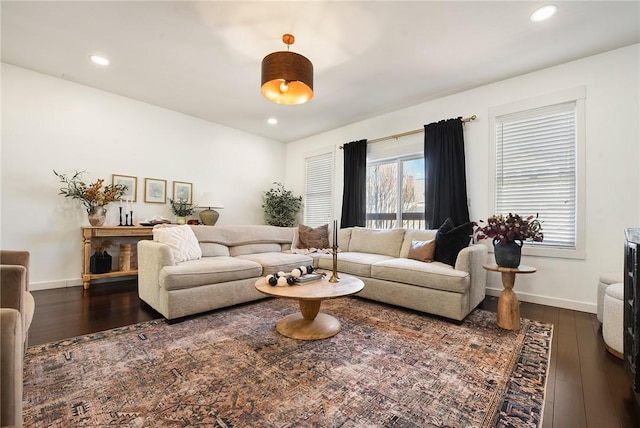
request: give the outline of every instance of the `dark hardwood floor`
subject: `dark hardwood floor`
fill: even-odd
[[[579,428],[583,427],[604,428],[625,428],[640,427],[640,419],[632,407],[630,384],[623,370],[622,362],[608,353],[605,349],[596,315],[529,303],[521,303],[521,317],[554,324],[554,331],[543,423],[543,428]],[[88,290],[77,287],[37,291],[33,292],[36,302],[35,316],[29,332],[29,345],[35,345],[154,319],[162,317],[152,309],[140,303],[137,293],[137,283],[132,280],[112,283],[95,284]],[[480,308],[495,312],[498,298],[487,296]]]

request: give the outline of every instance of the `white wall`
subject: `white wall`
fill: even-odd
[[[171,197],[173,180],[193,183],[194,199],[203,191],[215,191],[224,205],[218,224],[263,224],[262,207],[262,193],[270,188],[273,181],[284,181],[284,173],[280,166],[285,155],[284,144],[130,99],[3,63],[2,68],[2,121],[0,223],[0,247],[4,249],[29,249],[32,259],[30,278],[33,289],[79,285],[82,259],[80,226],[89,226],[87,216],[80,203],[57,195],[60,184],[52,171],[71,173],[77,170],[88,170],[87,179],[104,178],[107,183],[111,183],[111,173],[138,177],[137,202],[133,206],[136,222],[159,214],[173,220],[169,205],[144,203],[144,177],[167,179],[167,196]],[[118,204],[108,204],[107,225],[118,225]]]
[[[623,270],[623,228],[640,226],[640,177],[638,167],[640,153],[640,45],[634,45],[449,96],[301,140],[287,145],[287,186],[296,193],[303,193],[304,163],[299,161],[307,153],[325,148],[336,152],[335,216],[339,219],[342,193],[342,151],[336,148],[343,143],[364,138],[372,139],[421,128],[425,124],[452,117],[477,115],[479,120],[465,125],[465,139],[468,193],[471,199],[470,215],[473,220],[484,219],[494,211],[489,205],[489,142],[488,110],[493,107],[583,85],[586,89],[586,165],[587,171],[586,194],[586,260],[557,259],[544,257],[523,257],[523,264],[538,267],[537,274],[518,276],[515,289],[521,300],[592,312],[596,311],[596,285],[600,273]],[[498,273],[488,273],[488,293],[496,295],[502,288]]]

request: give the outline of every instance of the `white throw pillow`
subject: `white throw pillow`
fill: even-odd
[[[160,225],[153,228],[153,239],[170,247],[175,261],[177,263],[190,260],[200,259],[203,255],[197,239],[190,226],[187,225],[175,226]]]

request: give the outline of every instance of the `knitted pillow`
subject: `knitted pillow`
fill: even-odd
[[[153,239],[170,247],[175,263],[191,260],[200,259],[203,255],[197,239],[193,231],[189,225],[174,226],[160,225],[153,228]]]

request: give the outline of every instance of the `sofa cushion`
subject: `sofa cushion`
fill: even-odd
[[[199,243],[190,226],[186,225],[178,226],[172,226],[160,225],[154,227],[152,231],[154,240],[170,247],[175,263],[191,260],[196,260],[202,257],[202,252]]]
[[[463,293],[468,291],[470,284],[470,275],[466,272],[454,270],[451,266],[440,262],[425,263],[410,259],[402,258],[395,258],[390,260],[382,261],[375,263],[371,266],[371,277],[378,279],[404,283],[422,287],[435,289],[452,292]]]
[[[256,243],[252,244],[239,245],[230,247],[229,251],[231,256],[233,257],[257,253],[261,253],[280,252],[282,249],[280,244],[274,243]]]
[[[436,250],[434,260],[442,262],[451,266],[455,266],[456,259],[459,252],[464,248],[469,246],[473,229],[472,223],[468,222],[456,227],[451,219],[447,218],[437,231],[436,236]]]
[[[300,254],[277,252],[272,252],[270,253],[262,253],[242,255],[237,257],[238,259],[247,260],[260,264],[263,268],[261,275],[265,275],[275,273],[279,271],[290,272],[294,267],[313,265],[313,259],[308,256]]]
[[[330,247],[329,240],[329,235],[328,224],[327,224],[314,228],[301,224],[298,226],[297,235],[298,239],[296,244],[296,248],[305,249],[313,248],[322,249]]]
[[[368,253],[385,255],[398,258],[403,242],[405,230],[401,229],[379,230],[375,229],[355,228],[351,232],[351,237],[349,245],[349,252]]]
[[[230,255],[229,247],[221,244],[206,242],[200,242],[200,246],[202,251],[202,256],[205,257],[227,256],[231,256]]]
[[[371,265],[374,263],[394,258],[384,255],[376,254],[353,252],[338,253],[338,271],[363,277],[371,277]],[[329,254],[322,254],[317,257],[317,267],[326,270],[332,271],[333,267],[333,257]]]
[[[434,240],[420,241],[413,240],[407,258],[412,259],[423,262],[432,262],[434,258],[435,250],[435,238]]]
[[[167,290],[174,290],[185,289],[205,285],[221,283],[250,278],[256,278],[262,275],[262,266],[255,262],[232,257],[218,256],[220,257],[206,257],[199,260],[186,261],[173,266],[166,266],[161,270],[159,281],[161,287]]]
[[[338,242],[337,244],[340,249],[344,251],[348,251],[350,243],[351,237],[351,233],[353,229],[354,228],[347,228],[343,229],[338,229]]]

